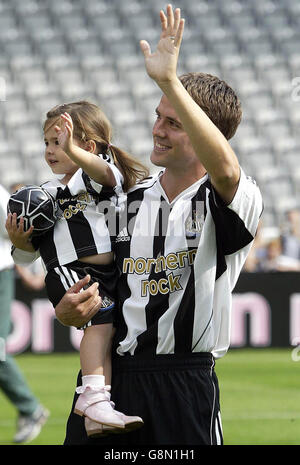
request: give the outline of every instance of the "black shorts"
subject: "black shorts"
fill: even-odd
[[[98,312],[85,327],[87,326],[108,323],[112,323],[115,306],[114,298],[118,277],[117,269],[115,263],[107,265],[96,265],[78,261],[75,261],[66,265],[56,267],[48,272],[45,278],[46,289],[48,297],[53,306],[55,307],[70,287],[88,274],[92,277],[88,285],[89,286],[95,282],[99,282],[99,293],[102,299],[102,305]]]
[[[218,381],[214,369],[214,360],[211,354],[205,353],[195,353],[179,355],[159,355],[152,359],[146,359],[140,356],[113,357],[112,397],[116,409],[128,415],[139,415],[144,419],[144,425],[139,429],[130,433],[120,434],[112,434],[102,438],[88,438],[85,431],[83,418],[73,413],[74,403],[67,425],[65,445],[85,444],[146,446],[151,445],[214,445],[223,444],[220,414]],[[78,385],[82,384],[79,372]],[[74,402],[78,399],[75,393]]]

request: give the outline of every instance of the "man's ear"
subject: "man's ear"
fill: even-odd
[[[96,153],[96,148],[97,148],[96,144],[94,140],[88,140],[85,144],[85,145],[84,149],[89,152],[92,153]]]

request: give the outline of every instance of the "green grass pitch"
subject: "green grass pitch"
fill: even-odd
[[[220,383],[222,417],[224,440],[225,445],[300,445],[300,439],[300,361],[292,361],[292,349],[236,349],[229,351],[227,355],[216,363],[216,370]],[[26,377],[32,389],[43,403],[50,411],[51,415],[39,436],[30,445],[62,445],[64,438],[66,421],[70,408],[75,386],[77,373],[79,369],[79,357],[77,353],[44,355],[26,354],[15,356],[16,360]],[[15,431],[16,417],[16,411],[0,391],[0,445],[10,445]]]

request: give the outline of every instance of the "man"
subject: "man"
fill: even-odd
[[[162,90],[163,95],[156,110],[157,118],[153,130],[154,147],[151,156],[152,164],[165,168],[161,173],[142,182],[129,192],[126,206],[120,216],[116,247],[116,258],[121,274],[118,289],[120,310],[117,316],[113,355],[112,397],[117,409],[129,414],[133,411],[144,419],[144,426],[133,432],[87,439],[82,419],[71,414],[68,423],[65,444],[165,445],[222,444],[218,383],[214,370],[215,359],[225,354],[229,346],[231,294],[254,237],[263,205],[258,188],[241,170],[237,159],[227,140],[233,136],[241,118],[240,103],[231,88],[218,79],[204,74],[188,74],[179,79],[175,73],[184,26],[179,10],[168,5],[167,14],[160,12],[162,33],[155,53],[151,53],[148,42],[140,41],[147,72]],[[94,314],[100,303],[97,284],[82,290],[89,280],[87,276],[68,291],[56,308],[56,315],[63,324],[80,326]],[[95,426],[86,418],[85,425],[90,434]]]
[[[31,391],[24,377],[12,356],[5,351],[5,344],[11,328],[11,307],[14,296],[14,286],[15,282],[14,271],[14,264],[10,252],[10,244],[5,227],[5,223],[7,212],[7,203],[9,198],[9,194],[4,187],[0,185],[0,251],[1,255],[0,274],[0,295],[1,299],[0,312],[0,388],[17,410],[18,414],[17,429],[14,439],[14,443],[24,443],[29,442],[36,438],[40,432],[43,425],[49,416],[49,412],[40,404],[38,400]]]

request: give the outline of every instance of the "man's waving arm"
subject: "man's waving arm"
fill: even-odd
[[[161,28],[162,32],[156,51],[152,53],[148,42],[142,40],[140,44],[145,60],[145,64],[148,75],[156,82],[175,110],[184,128],[201,163],[209,173],[212,183],[224,202],[230,203],[233,198],[237,188],[240,176],[240,168],[237,158],[228,141],[203,110],[193,99],[184,87],[176,73],[178,57],[183,34],[184,22],[177,7],[174,13],[170,4],[167,8],[167,15],[162,11],[160,12]]]

